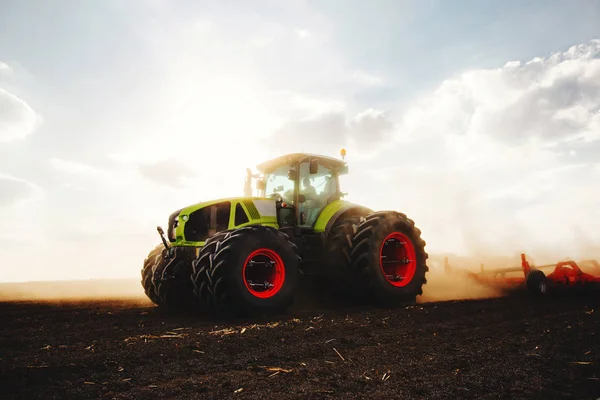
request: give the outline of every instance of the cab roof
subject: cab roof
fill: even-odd
[[[258,165],[257,166],[258,171],[264,173],[268,173],[284,165],[292,165],[311,158],[314,159],[318,159],[321,165],[333,170],[339,170],[347,166],[345,161],[335,158],[327,156],[309,153],[289,153],[264,162]]]

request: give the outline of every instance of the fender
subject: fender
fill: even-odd
[[[331,229],[337,220],[342,216],[347,213],[366,216],[374,211],[366,207],[342,200],[337,200],[325,206],[325,207],[320,214],[315,223],[314,227],[314,231],[324,233],[324,237],[327,238]]]

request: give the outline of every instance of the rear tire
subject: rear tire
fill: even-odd
[[[293,302],[295,297],[301,260],[296,247],[282,231],[266,226],[254,225],[235,230],[217,238],[201,250],[194,264],[194,272],[192,279],[197,290],[196,295],[202,302],[209,305],[215,313],[226,317],[272,314],[285,311]]]
[[[354,291],[366,301],[375,303],[382,306],[395,306],[403,303],[416,302],[416,296],[422,294],[422,287],[427,281],[425,275],[429,269],[426,263],[428,255],[425,251],[425,242],[421,237],[421,231],[415,226],[414,222],[404,214],[392,211],[384,211],[371,214],[358,226],[357,233],[353,236],[351,258],[354,277]]]
[[[326,268],[324,268],[327,282],[326,290],[333,294],[335,297],[343,302],[349,301],[356,295],[353,284],[355,277],[352,270],[352,263],[351,254],[353,247],[352,239],[356,233],[359,225],[365,218],[360,216],[353,216],[351,217],[341,217],[333,226],[326,242],[325,254]]]

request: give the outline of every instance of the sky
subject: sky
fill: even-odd
[[[158,243],[157,225],[165,226],[169,213],[186,205],[215,198],[243,195],[244,170],[281,153],[304,151],[336,156],[344,146],[351,173],[342,180],[349,200],[377,209],[392,209],[407,213],[421,228],[429,253],[454,253],[468,256],[530,254],[541,258],[600,256],[600,1],[509,0],[499,1],[383,0],[368,2],[333,0],[309,1],[170,1],[160,0],[32,1],[1,0],[0,9],[0,281],[138,277],[145,254]]]

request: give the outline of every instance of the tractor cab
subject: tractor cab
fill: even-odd
[[[278,157],[260,164],[256,167],[260,174],[252,175],[249,170],[246,182],[246,196],[252,196],[251,178],[258,178],[256,185],[258,196],[274,199],[277,204],[280,226],[287,226],[293,225],[306,228],[311,228],[326,205],[342,198],[345,194],[340,191],[339,176],[348,173],[348,168],[345,161],[327,156],[303,153],[295,153]],[[340,153],[345,157],[345,150]]]

